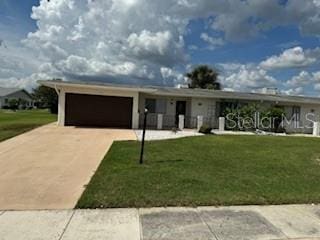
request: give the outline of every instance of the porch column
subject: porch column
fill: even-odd
[[[179,121],[178,128],[181,130],[185,129],[184,128],[184,117],[185,119],[184,115],[179,115]]]
[[[157,117],[157,129],[160,130],[163,128],[163,114],[158,114]]]
[[[66,94],[64,90],[60,90],[60,92],[58,98],[58,120],[57,124],[60,126],[64,126],[65,124],[65,96]]]
[[[224,131],[225,129],[225,118],[223,117],[219,117],[219,131]]]
[[[133,98],[132,115],[132,128],[134,129],[138,129],[139,127],[139,93],[135,93],[137,94],[134,94]]]
[[[314,122],[313,129],[313,136],[319,136],[320,124],[320,122]]]
[[[201,115],[197,116],[197,130],[199,131],[203,124],[203,116],[199,116]]]

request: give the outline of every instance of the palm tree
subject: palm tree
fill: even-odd
[[[190,82],[189,84],[189,88],[195,88],[210,89],[219,90],[221,89],[221,85],[217,80],[219,74],[216,70],[211,68],[206,65],[201,65],[197,67],[194,70],[189,73],[186,74],[186,75]]]

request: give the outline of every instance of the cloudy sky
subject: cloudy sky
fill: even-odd
[[[31,89],[39,79],[62,78],[68,80],[85,80],[152,85],[176,85],[185,82],[184,74],[194,66],[200,64],[207,64],[218,69],[222,86],[227,90],[246,91],[257,91],[264,87],[276,87],[286,94],[294,94],[320,96],[320,0],[160,0],[23,0],[0,0],[0,86],[17,86]]]

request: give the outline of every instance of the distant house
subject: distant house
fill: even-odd
[[[29,93],[23,89],[17,88],[8,88],[0,87],[0,108],[4,108],[9,107],[10,100],[14,99],[18,101],[19,105],[19,107],[25,106],[26,107],[31,107],[33,106],[33,102],[31,97]]]
[[[222,116],[226,109],[235,109],[253,103],[257,103],[262,105],[266,108],[275,106],[283,109],[288,119],[294,119],[285,125],[287,132],[296,132],[311,133],[313,124],[310,118],[315,122],[320,122],[320,98],[282,95],[274,91],[269,90],[262,93],[252,93],[223,91],[217,90],[195,89],[165,87],[143,86],[135,86],[88,82],[39,81],[40,84],[53,88],[59,93],[59,105],[58,124],[62,126],[91,126],[125,128],[141,128],[143,121],[143,112],[146,107],[149,111],[147,124],[152,127],[156,128],[159,121],[159,115],[162,115],[162,126],[169,129],[177,125],[179,115],[183,115],[185,120],[184,128],[197,128],[197,117],[203,117],[203,124],[206,124],[214,128],[218,128],[218,119]]]

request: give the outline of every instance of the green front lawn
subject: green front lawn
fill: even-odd
[[[145,142],[145,165],[138,165],[140,143],[133,141],[114,143],[111,149],[102,162],[78,203],[76,207],[83,208],[118,207],[185,206],[212,205],[268,204],[301,203],[320,203],[320,139],[295,137],[249,136],[204,136],[162,141]]]
[[[42,125],[52,122],[56,121],[57,116],[49,113],[48,110],[30,110],[16,111],[16,112],[9,110],[0,110],[0,142],[7,139],[25,132]]]

